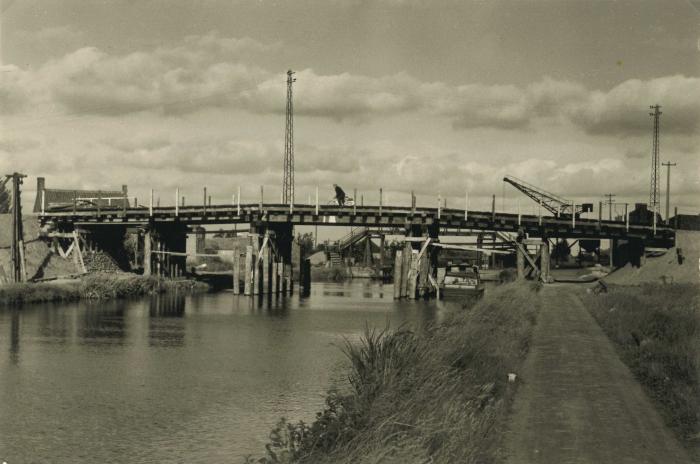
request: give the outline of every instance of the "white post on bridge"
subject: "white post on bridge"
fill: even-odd
[[[315,215],[318,216],[319,214],[319,190],[318,186],[316,186],[315,195]]]
[[[153,205],[154,195],[154,191],[152,188],[150,191],[149,210],[149,216],[153,217]]]
[[[468,219],[468,211],[469,201],[468,192],[469,191],[465,192],[465,201],[464,220],[467,221]]]
[[[358,189],[354,188],[353,199],[353,215],[356,215],[357,195],[357,190]]]
[[[437,217],[439,220],[441,217],[442,201],[441,196],[439,193],[438,198]]]
[[[240,204],[241,196],[241,188],[242,187],[238,186],[236,198],[237,200],[237,215],[240,216],[241,212]]]
[[[175,216],[178,217],[179,215],[179,200],[180,196],[179,191],[179,187],[176,187],[175,200]]]

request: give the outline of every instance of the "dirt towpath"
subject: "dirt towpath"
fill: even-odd
[[[566,285],[553,285],[542,289],[543,305],[533,336],[531,348],[520,375],[522,382],[516,395],[504,448],[505,462],[512,464],[544,463],[639,464],[645,463],[680,464],[691,463],[690,458],[672,433],[664,424],[659,414],[629,370],[619,359],[611,343],[574,293],[574,289]]]

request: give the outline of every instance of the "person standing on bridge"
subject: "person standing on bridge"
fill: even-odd
[[[342,188],[336,184],[332,184],[335,190],[336,197],[335,197],[337,201],[339,206],[344,206],[346,195]]]

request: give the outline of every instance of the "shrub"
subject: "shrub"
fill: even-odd
[[[272,433],[265,457],[247,462],[272,463],[300,462],[309,463],[335,463],[392,461],[459,462],[491,462],[497,445],[494,430],[500,427],[513,393],[512,384],[507,383],[507,374],[518,370],[526,354],[539,302],[526,285],[510,284],[498,287],[471,309],[455,313],[442,324],[417,332],[404,329],[375,331],[367,329],[358,344],[345,343],[344,352],[349,362],[346,386],[342,393],[336,390],[329,392],[325,407],[311,424],[280,422]]]

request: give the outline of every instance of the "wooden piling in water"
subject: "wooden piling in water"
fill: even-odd
[[[153,265],[152,242],[152,233],[150,230],[146,230],[144,234],[144,242],[143,271],[143,276],[151,276],[153,272],[152,263]],[[78,239],[76,234],[76,245]]]
[[[273,271],[274,275],[274,290],[276,294],[280,294],[282,290],[282,286],[281,282],[282,278],[281,272],[282,274],[282,264],[278,257],[278,260],[274,262],[274,267]]]
[[[402,265],[401,288],[401,297],[404,298],[408,296],[408,290],[409,274],[411,266],[412,254],[412,247],[410,242],[406,242],[403,252],[402,257]]]
[[[261,293],[265,294],[270,293],[271,288],[270,267],[271,269],[270,256],[270,252],[269,237],[266,236],[263,242],[263,246],[261,259],[262,271],[262,288]]]
[[[429,281],[428,276],[430,272],[430,255],[427,249],[420,257],[418,265],[418,276],[419,280],[418,287],[418,293],[420,297],[426,296],[429,292]]]
[[[411,252],[410,257],[410,266],[408,274],[407,293],[407,298],[412,299],[416,299],[416,289],[418,273],[418,254],[414,252]]]
[[[245,277],[244,288],[244,295],[252,295],[253,293],[252,289],[253,285],[253,246],[249,244],[246,248],[245,267],[245,272],[244,279]]]
[[[240,294],[240,251],[238,245],[235,245],[233,251],[233,267],[232,271],[233,285],[233,292],[236,296]]]
[[[394,264],[394,271],[393,275],[394,279],[394,299],[398,299],[401,298],[401,288],[402,266],[403,261],[402,256],[402,250],[397,250],[395,255]]]

